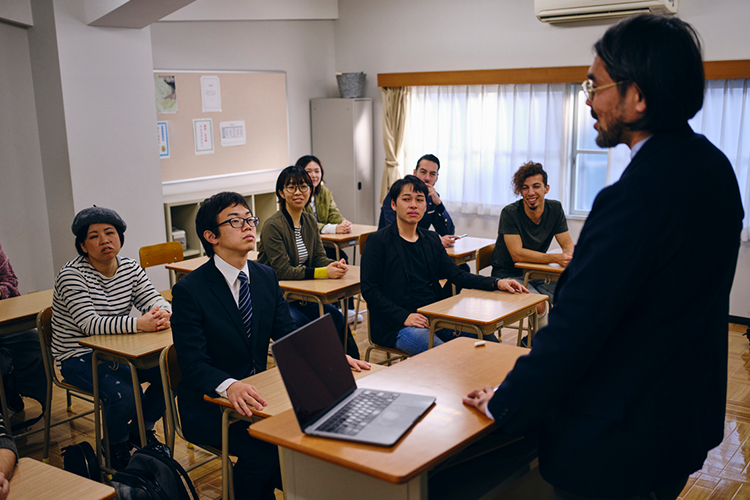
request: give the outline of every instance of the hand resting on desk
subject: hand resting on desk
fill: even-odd
[[[227,391],[227,398],[232,404],[234,408],[240,415],[249,416],[253,414],[248,405],[258,410],[263,409],[267,403],[263,398],[255,387],[251,385],[236,381],[230,385]]]
[[[487,405],[494,395],[494,390],[491,385],[487,385],[484,389],[476,389],[467,395],[468,396],[462,399],[464,404],[475,408],[482,413],[486,415],[486,409]]]
[[[160,309],[157,305],[156,307],[136,320],[136,324],[138,331],[145,332],[151,332],[164,330],[170,328],[171,324],[170,321],[171,313],[165,309]]]
[[[511,279],[507,280],[501,279],[497,281],[497,289],[502,291],[506,291],[511,293],[520,292],[529,293],[529,290],[522,285],[516,281]]]

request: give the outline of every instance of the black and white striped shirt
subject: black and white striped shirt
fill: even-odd
[[[301,227],[295,227],[294,230],[296,245],[298,253],[298,258],[299,266],[304,266],[307,261],[309,256],[308,251],[306,247],[302,238]]]
[[[143,314],[158,306],[171,312],[171,306],[154,288],[143,269],[135,260],[118,256],[118,269],[113,277],[107,278],[97,271],[82,255],[64,265],[57,277],[54,291],[52,324],[53,328],[52,351],[56,359],[58,366],[62,360],[86,354],[92,350],[77,344],[80,338],[94,335],[109,334],[128,334],[137,332],[136,318],[129,315],[133,306]]]

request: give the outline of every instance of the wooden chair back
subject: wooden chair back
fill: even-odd
[[[365,244],[368,237],[371,233],[367,233],[365,234],[361,234],[358,238],[358,243],[359,251],[360,255],[362,255],[364,250]]]
[[[491,265],[491,258],[496,244],[492,244],[492,245],[482,248],[477,252],[476,267],[477,274],[483,269]]]
[[[174,241],[141,247],[139,251],[140,264],[144,269],[152,266],[182,261],[184,257],[182,245],[180,242]]]

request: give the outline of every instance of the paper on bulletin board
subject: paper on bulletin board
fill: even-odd
[[[157,113],[177,113],[178,110],[175,77],[166,75],[154,75],[155,80],[156,100]]]
[[[161,121],[157,122],[157,126],[159,146],[159,150],[160,158],[170,158],[169,142],[167,121]]]
[[[194,133],[195,151],[195,155],[210,154],[214,154],[214,148],[212,124],[212,119],[194,119],[193,122]]]
[[[220,82],[218,76],[201,76],[200,80],[201,82],[202,110],[204,112],[221,112],[221,99]]]
[[[230,121],[228,122],[220,122],[220,129],[221,145],[222,147],[237,146],[246,144],[246,132],[245,121]]]

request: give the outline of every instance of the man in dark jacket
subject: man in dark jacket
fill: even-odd
[[[743,212],[735,175],[727,158],[704,137],[694,133],[686,122],[703,106],[704,76],[698,33],[680,19],[646,15],[629,18],[610,28],[595,45],[596,56],[583,85],[598,133],[597,143],[603,148],[627,143],[633,159],[618,182],[599,192],[576,246],[575,254],[560,279],[548,326],[540,330],[529,355],[522,357],[495,393],[491,385],[473,392],[464,401],[495,419],[499,428],[509,433],[523,433],[538,426],[540,474],[556,488],[557,498],[677,498],[691,473],[701,468],[709,450],[722,442],[726,399],[729,295],[735,271]],[[696,286],[696,230],[700,235],[700,261],[711,264],[711,286]],[[717,207],[699,202],[708,193],[722,193]]]
[[[445,278],[463,288],[475,288],[487,290],[504,290],[512,293],[527,290],[516,281],[474,275],[459,268],[448,256],[437,234],[418,226],[427,206],[428,189],[424,182],[411,174],[392,185],[389,195],[392,209],[396,215],[395,222],[368,237],[362,259],[361,274],[361,291],[368,305],[372,340],[379,345],[397,348],[412,355],[427,350],[429,338],[429,323],[426,317],[416,312],[419,308],[445,298],[445,293],[438,281]],[[446,328],[435,333],[434,345],[439,345],[459,334]],[[497,342],[495,335],[484,338]]]

